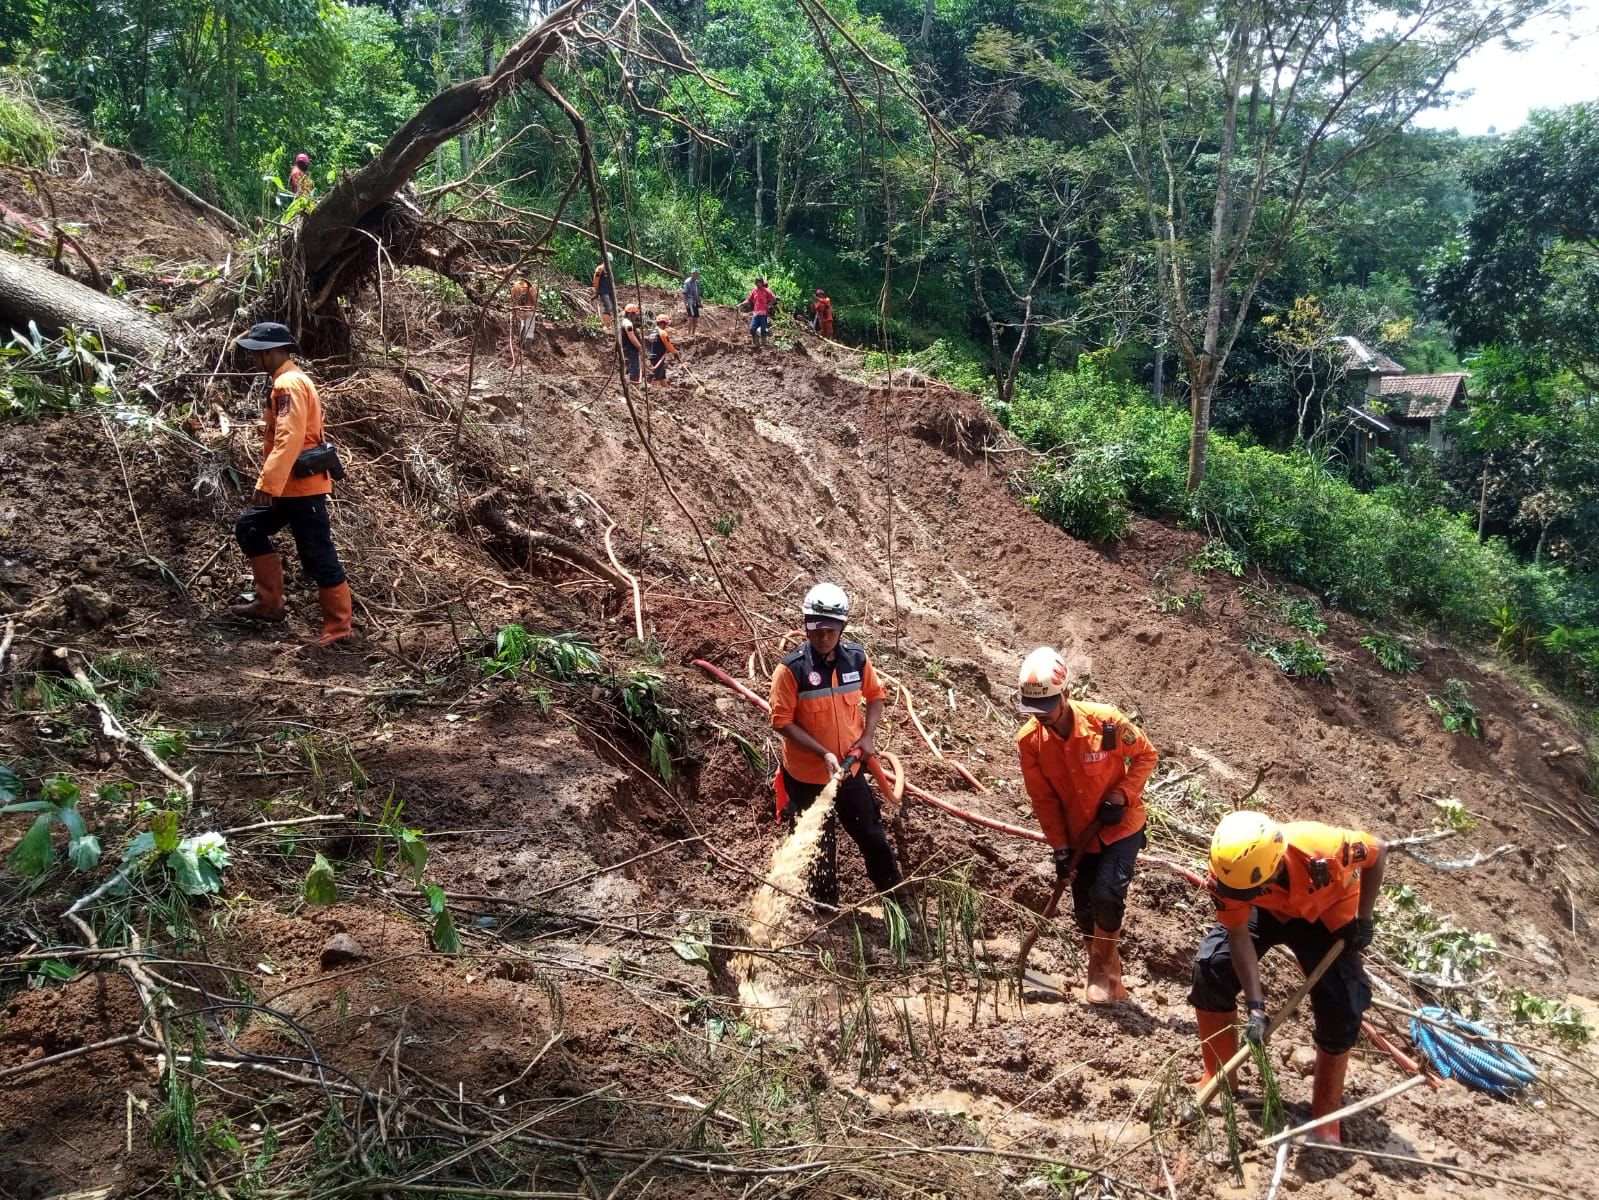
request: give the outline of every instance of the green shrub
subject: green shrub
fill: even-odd
[[[1420,669],[1420,661],[1406,642],[1394,637],[1379,633],[1373,633],[1359,638],[1360,645],[1375,656],[1383,669],[1396,674],[1412,674]]]
[[[1331,683],[1332,670],[1322,650],[1313,642],[1299,637],[1291,641],[1258,639],[1251,639],[1248,645],[1253,652],[1273,663],[1285,674],[1297,678],[1308,678],[1321,683]]]
[[[1212,432],[1205,481],[1192,496],[1184,488],[1190,421],[1186,411],[1158,406],[1141,388],[1105,377],[1097,362],[1087,360],[1076,370],[1021,379],[1012,402],[993,408],[1010,432],[1047,457],[1034,471],[1032,504],[1041,515],[1086,540],[1105,541],[1123,536],[1135,511],[1207,530],[1213,539],[1192,565],[1196,569],[1233,569],[1223,550],[1236,551],[1240,562],[1264,567],[1317,593],[1327,605],[1371,619],[1410,615],[1472,642],[1495,641],[1502,651],[1539,667],[1560,683],[1591,696],[1599,694],[1599,585],[1557,567],[1520,563],[1501,539],[1478,542],[1471,517],[1441,508],[1427,493],[1396,483],[1363,493],[1337,472],[1326,453],[1273,451]],[[1275,615],[1310,635],[1325,628],[1321,616],[1302,601]]]
[[[1478,713],[1469,696],[1467,685],[1461,680],[1452,678],[1446,681],[1443,698],[1428,693],[1426,700],[1429,706],[1439,717],[1445,729],[1452,733],[1464,733],[1476,739],[1482,738],[1482,729]]]
[[[56,130],[33,103],[8,89],[0,88],[0,164],[45,167],[57,151]]]

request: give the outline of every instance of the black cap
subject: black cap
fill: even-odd
[[[236,344],[242,348],[255,351],[279,348],[290,349],[298,349],[293,333],[285,325],[275,322],[262,322],[253,326],[246,335],[238,339]]]

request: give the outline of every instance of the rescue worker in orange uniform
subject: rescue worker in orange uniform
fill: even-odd
[[[631,382],[637,383],[642,381],[642,357],[644,350],[644,337],[640,327],[641,317],[639,306],[635,303],[628,303],[625,307],[620,330],[628,377]]]
[[[656,317],[656,327],[647,338],[649,359],[651,366],[650,378],[652,386],[666,387],[668,382],[667,373],[667,355],[677,356],[679,353],[668,332],[671,323],[669,315],[661,314]]]
[[[314,182],[310,173],[310,160],[308,155],[302,152],[296,155],[295,163],[290,172],[289,181],[290,192],[297,196],[310,196],[314,189]]]
[[[352,637],[352,599],[346,576],[332,541],[328,502],[333,486],[330,470],[296,474],[297,461],[305,451],[324,449],[323,413],[316,387],[291,356],[297,345],[291,332],[282,323],[266,322],[255,325],[236,344],[254,353],[257,367],[271,377],[271,389],[266,407],[262,465],[251,502],[235,524],[236,539],[251,565],[256,599],[230,607],[235,616],[261,622],[280,623],[286,618],[283,565],[271,537],[286,526],[291,530],[305,572],[317,583],[324,626],[316,644],[327,647]]]
[[[1054,856],[1057,878],[1064,878],[1076,850],[1087,844],[1072,882],[1073,916],[1084,937],[1088,966],[1085,998],[1089,1004],[1108,1005],[1126,997],[1119,948],[1127,896],[1139,851],[1146,845],[1143,790],[1158,761],[1158,754],[1142,731],[1113,706],[1071,700],[1066,694],[1069,671],[1060,653],[1043,646],[1029,654],[1019,671],[1019,710],[1032,716],[1016,735],[1025,787]]]
[[[1386,866],[1386,845],[1371,834],[1307,821],[1280,824],[1260,812],[1237,811],[1223,817],[1212,838],[1209,887],[1218,909],[1218,923],[1205,934],[1196,955],[1189,999],[1196,1009],[1206,1081],[1236,1052],[1235,1005],[1240,989],[1246,1001],[1246,1038],[1258,1044],[1264,1039],[1267,1020],[1258,957],[1274,946],[1287,946],[1307,974],[1341,938],[1345,950],[1310,991],[1316,1052],[1311,1113],[1313,1119],[1341,1108],[1347,1062],[1372,995],[1360,954],[1374,939],[1374,912]],[[1338,1121],[1321,1124],[1310,1139],[1336,1145],[1342,1140]]]
[[[823,289],[817,288],[815,293],[812,309],[813,327],[815,331],[825,338],[832,339],[834,330],[834,322],[832,302]]]
[[[858,753],[861,763],[875,753],[874,736],[883,712],[887,695],[863,647],[841,640],[849,615],[848,597],[836,584],[820,583],[811,588],[801,605],[806,642],[787,655],[774,671],[770,689],[771,725],[782,737],[783,763],[775,781],[778,815],[793,821],[813,803],[848,756]],[[885,893],[899,886],[903,878],[882,821],[878,800],[869,786],[863,769],[844,779],[824,828],[821,851],[810,881],[810,894],[818,903],[837,908],[836,824],[840,821],[860,850],[873,886]]]
[[[513,368],[526,359],[532,350],[536,325],[537,291],[524,269],[510,289],[510,328],[511,358]]]

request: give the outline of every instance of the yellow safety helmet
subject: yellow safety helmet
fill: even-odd
[[[1220,884],[1236,891],[1250,891],[1269,883],[1277,874],[1286,851],[1286,841],[1280,825],[1264,813],[1252,811],[1235,811],[1221,818],[1213,836],[1210,852],[1211,871]]]
[[[1068,682],[1068,671],[1066,661],[1053,647],[1038,647],[1028,655],[1019,670],[1017,707],[1021,712],[1038,715],[1047,715],[1057,709]]]

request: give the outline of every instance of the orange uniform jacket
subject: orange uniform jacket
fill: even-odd
[[[514,313],[518,316],[526,316],[536,311],[536,291],[530,283],[519,280],[512,284],[510,292],[510,303]]]
[[[1069,701],[1074,721],[1071,737],[1062,738],[1035,718],[1028,721],[1016,735],[1024,781],[1036,816],[1051,848],[1075,847],[1094,818],[1100,802],[1113,790],[1124,794],[1127,803],[1122,823],[1102,831],[1086,852],[1093,853],[1142,829],[1146,820],[1142,792],[1158,761],[1158,754],[1144,734],[1113,706]]]
[[[326,473],[296,479],[292,474],[292,467],[299,454],[320,444],[324,436],[322,411],[316,387],[292,359],[274,373],[271,394],[265,410],[264,459],[256,488],[277,497],[297,497],[331,493],[332,479]]]
[[[774,671],[770,690],[771,727],[778,730],[795,723],[840,759],[861,738],[865,725],[862,704],[885,699],[887,694],[861,646],[840,641],[831,664],[819,659],[806,642],[786,656]],[[796,781],[825,785],[829,779],[825,759],[783,738],[783,767]]]
[[[1309,821],[1284,823],[1282,829],[1286,843],[1287,885],[1275,884],[1254,900],[1237,900],[1214,893],[1220,924],[1231,930],[1247,925],[1251,906],[1257,906],[1279,918],[1319,921],[1330,930],[1337,930],[1358,916],[1360,868],[1375,861],[1380,851],[1380,841],[1366,833]]]

